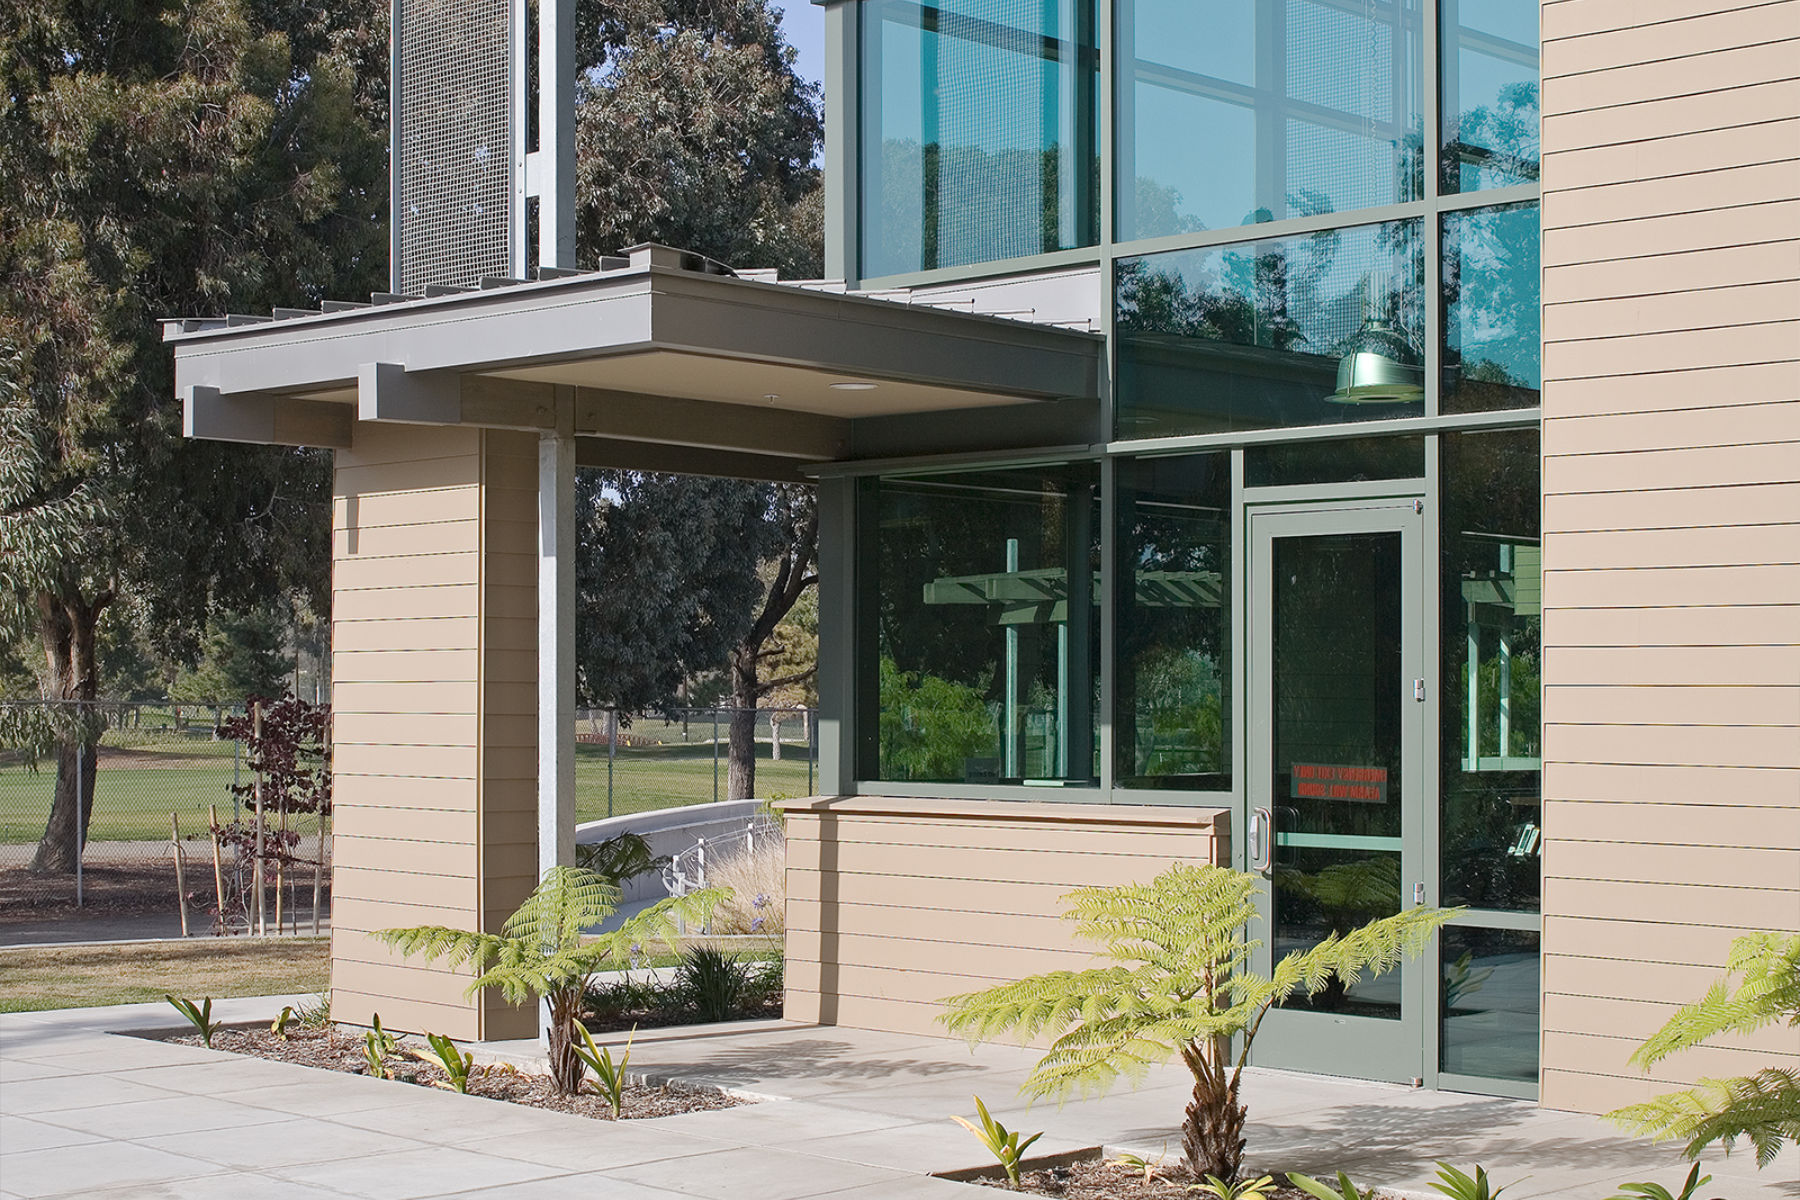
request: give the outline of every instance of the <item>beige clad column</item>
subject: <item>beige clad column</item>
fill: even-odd
[[[1800,930],[1800,3],[1561,0],[1543,5],[1544,538],[1544,815],[1543,1104],[1599,1112],[1697,1078],[1800,1063],[1794,1031],[1778,1030],[1667,1060],[1647,1079],[1626,1061],[1637,1044],[1717,977],[1732,937],[1750,929]]]
[[[333,527],[333,720],[336,818],[332,955],[333,1017],[365,1025],[377,1011],[391,1029],[443,1032],[460,1039],[530,1037],[535,1025],[532,1010],[463,996],[469,976],[393,955],[369,933],[385,927],[432,923],[493,930],[529,891],[536,877],[536,571],[537,439],[535,435],[468,428],[360,423],[352,449],[337,451]]]

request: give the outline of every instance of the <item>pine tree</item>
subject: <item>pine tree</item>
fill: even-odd
[[[945,1000],[947,1028],[975,1043],[1013,1032],[1022,1043],[1048,1032],[1055,1040],[1021,1089],[1033,1097],[1100,1092],[1122,1076],[1135,1085],[1153,1065],[1179,1056],[1195,1083],[1183,1124],[1183,1151],[1191,1173],[1235,1183],[1242,1171],[1246,1109],[1240,1098],[1241,1074],[1268,1010],[1296,996],[1315,996],[1335,980],[1351,986],[1363,975],[1382,974],[1421,952],[1454,910],[1413,908],[1328,937],[1309,949],[1285,954],[1266,977],[1249,967],[1261,943],[1244,935],[1256,915],[1257,877],[1219,867],[1177,864],[1147,884],[1079,888],[1065,896],[1077,936],[1098,945],[1098,955],[1112,964],[1080,971],[1056,971]],[[1231,1039],[1241,1039],[1234,1059]]]

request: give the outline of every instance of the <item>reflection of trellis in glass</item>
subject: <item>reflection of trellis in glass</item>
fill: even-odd
[[[1463,771],[1538,771],[1541,758],[1514,754],[1513,707],[1513,669],[1516,626],[1521,619],[1538,620],[1541,613],[1541,547],[1506,541],[1498,544],[1498,570],[1488,575],[1463,578],[1461,589],[1467,612],[1467,727],[1463,763]],[[1493,718],[1496,753],[1482,755],[1484,727],[1488,722],[1483,712],[1481,668],[1484,631],[1495,648],[1497,682]]]
[[[923,600],[928,605],[980,605],[990,608],[990,621],[1007,632],[1002,723],[1003,775],[1011,779],[1024,775],[1025,749],[1037,732],[1043,745],[1056,747],[1055,773],[1066,776],[1070,769],[1068,740],[1071,665],[1069,573],[1061,568],[1040,568],[940,578],[925,584]],[[1018,628],[1053,624],[1057,631],[1057,706],[1053,713],[1025,712],[1019,705]],[[1223,577],[1216,571],[1141,571],[1136,574],[1136,604],[1148,608],[1220,608],[1223,603]],[[1088,583],[1088,604],[1100,591],[1100,577],[1094,572]],[[1009,566],[1017,562],[1017,539],[1008,539]]]

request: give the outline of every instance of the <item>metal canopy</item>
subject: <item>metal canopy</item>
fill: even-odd
[[[277,444],[349,446],[358,420],[546,430],[559,403],[572,403],[583,462],[707,473],[797,479],[800,465],[892,453],[1097,441],[1103,340],[1098,334],[939,307],[696,269],[694,255],[647,245],[612,269],[365,306],[329,305],[327,311],[272,320],[173,320],[165,323],[189,436]],[[989,419],[983,410],[1037,404],[1043,420]]]

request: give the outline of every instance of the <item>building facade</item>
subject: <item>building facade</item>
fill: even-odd
[[[192,435],[337,447],[334,650],[339,823],[334,975],[341,1016],[473,1036],[517,1036],[531,1014],[468,1002],[454,973],[396,959],[368,934],[417,921],[494,925],[564,848],[558,706],[573,688],[557,550],[573,463],[818,481],[821,510],[821,791],[789,807],[789,1017],[928,1033],[944,996],[1081,959],[1056,914],[1070,886],[1149,878],[1175,860],[1231,864],[1266,877],[1264,958],[1412,903],[1463,908],[1425,959],[1276,1014],[1257,1062],[1604,1110],[1682,1081],[1800,1059],[1792,1030],[1690,1054],[1646,1077],[1626,1062],[1634,1046],[1715,978],[1736,933],[1800,927],[1800,1],[1672,4],[1642,0],[832,0],[828,5],[828,275],[800,288],[656,247],[529,281],[469,279],[306,316],[170,327]]]
[[[1699,995],[1739,931],[1800,928],[1800,487],[1799,8],[1793,5],[1374,0],[1006,2],[868,0],[829,6],[836,263],[863,286],[994,307],[1093,320],[1110,352],[1094,445],[1061,453],[823,469],[824,495],[838,514],[833,616],[846,635],[828,703],[850,716],[830,830],[799,842],[792,870],[832,901],[796,900],[795,964],[817,961],[819,1004],[856,1023],[930,1029],[939,997],[1047,964],[1056,891],[1206,854],[1268,876],[1266,957],[1415,902],[1463,907],[1429,960],[1280,1013],[1259,1061],[1602,1110],[1656,1089],[1625,1061],[1674,1004]],[[1747,1046],[1679,1064],[1666,1079],[1739,1072],[1764,1059]]]

